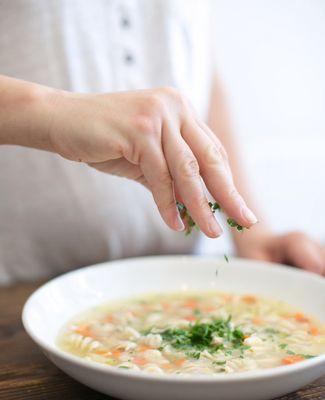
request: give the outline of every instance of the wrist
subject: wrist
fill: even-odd
[[[0,144],[6,144],[17,145],[52,151],[53,151],[49,135],[50,128],[53,110],[57,101],[59,91],[40,85],[11,78],[4,77],[0,77],[0,87],[1,91],[0,102],[0,112],[1,116],[0,133]]]

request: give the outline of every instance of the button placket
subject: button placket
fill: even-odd
[[[120,82],[124,90],[133,90],[143,86],[140,82],[141,80],[141,76],[139,76],[140,66],[140,62],[138,52],[141,46],[138,27],[138,13],[137,4],[133,1],[129,1],[125,0],[120,4],[118,16],[118,22],[120,38],[119,43],[120,41]]]

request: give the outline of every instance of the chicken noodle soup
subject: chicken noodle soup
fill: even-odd
[[[299,362],[325,352],[325,328],[320,323],[283,303],[251,295],[235,295],[216,292],[159,294],[103,305],[85,313],[67,324],[59,335],[58,343],[63,350],[89,360],[115,367],[164,374],[218,374],[261,369]]]

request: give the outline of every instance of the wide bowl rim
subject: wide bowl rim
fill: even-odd
[[[191,260],[208,262],[222,260],[218,257],[193,255],[164,255],[160,256],[133,257],[101,263],[79,268],[56,277],[50,280],[35,290],[27,299],[22,310],[22,323],[27,333],[38,346],[46,352],[53,355],[57,358],[76,366],[107,374],[109,376],[123,377],[138,380],[151,381],[174,382],[188,384],[198,382],[210,384],[216,383],[237,382],[260,380],[294,374],[325,363],[325,354],[320,355],[300,362],[295,364],[281,366],[253,371],[238,372],[230,374],[210,375],[190,375],[156,374],[143,371],[126,370],[84,359],[64,351],[54,344],[49,344],[41,337],[33,332],[33,328],[28,319],[29,308],[32,307],[32,302],[35,297],[52,285],[58,281],[66,279],[68,276],[80,274],[93,269],[112,268],[117,265],[135,262],[143,262],[147,263],[158,260]],[[289,271],[294,274],[302,274],[308,276],[308,279],[313,279],[318,281],[325,285],[325,278],[304,270],[294,269],[288,266],[264,261],[254,260],[232,257],[232,262],[239,264],[249,262],[256,265],[264,265],[270,268],[284,271],[285,270]]]

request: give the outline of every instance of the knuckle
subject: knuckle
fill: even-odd
[[[285,238],[289,241],[296,242],[300,241],[298,242],[304,241],[309,239],[307,235],[303,232],[299,231],[294,231],[287,234],[287,238]]]
[[[223,145],[220,144],[220,146],[219,150],[222,157],[224,161],[226,161],[228,164],[229,160],[228,153],[226,151]]]
[[[139,132],[144,135],[149,136],[155,136],[158,132],[158,125],[154,119],[149,116],[148,116],[141,114],[135,117],[134,121],[134,125],[137,132]]]
[[[200,173],[200,170],[199,165],[196,159],[192,157],[186,156],[180,163],[179,169],[181,174],[183,176],[191,178],[198,177]]]
[[[176,102],[181,104],[185,103],[185,98],[183,94],[177,89],[173,87],[169,86],[159,89],[163,94],[171,99]]]
[[[236,188],[232,185],[231,185],[228,190],[228,198],[232,200],[233,201],[242,201],[242,199]]]
[[[208,206],[208,202],[205,196],[200,196],[196,202],[197,205],[200,210],[204,212],[205,210],[208,213],[210,213]]]
[[[165,171],[161,173],[159,177],[159,184],[165,186],[170,186],[172,183],[172,179],[168,171]]]
[[[154,91],[147,97],[145,107],[146,107],[146,111],[151,115],[155,116],[159,115],[163,112],[165,107],[164,100],[157,91]]]
[[[220,149],[216,148],[218,147],[210,143],[205,150],[204,155],[204,157],[205,163],[210,166],[220,166],[224,164],[224,159],[220,150]]]

